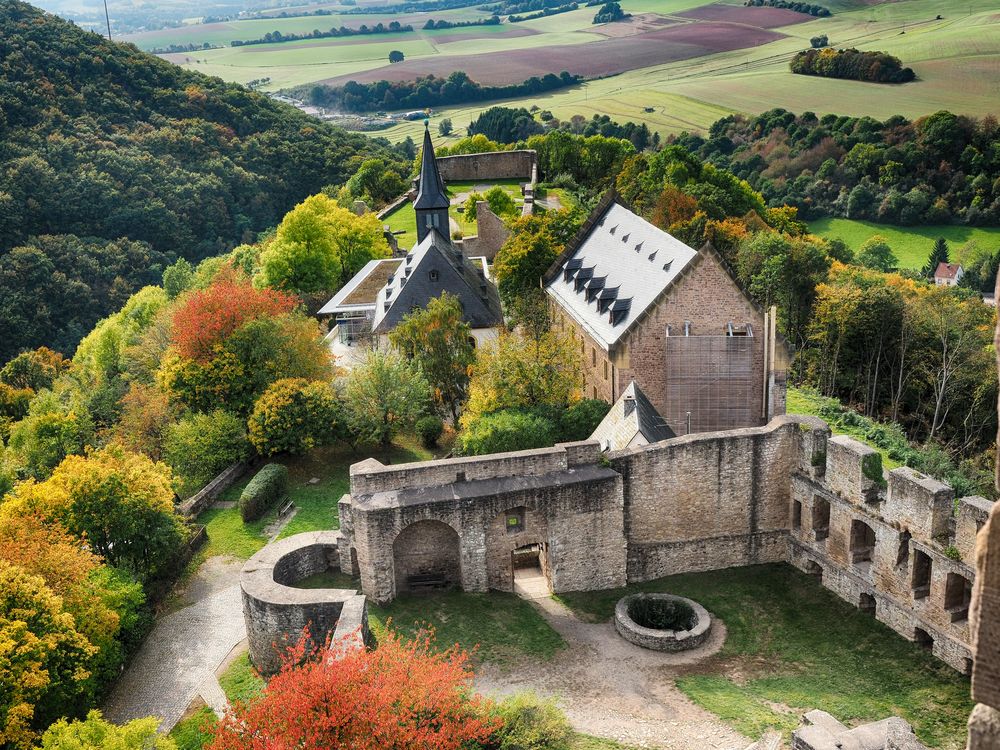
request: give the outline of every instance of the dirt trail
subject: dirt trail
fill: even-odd
[[[619,637],[611,622],[595,624],[582,622],[567,608],[549,596],[544,578],[518,578],[515,591],[530,601],[567,643],[567,648],[547,662],[526,660],[515,668],[501,670],[486,664],[477,671],[476,686],[481,693],[500,695],[526,690],[557,697],[576,731],[615,740],[624,744],[675,750],[743,750],[752,742],[725,725],[716,717],[693,703],[676,688],[674,680],[686,667],[708,658],[720,650],[725,638],[725,626],[719,621],[715,622],[710,640],[701,648],[681,654],[666,654],[636,647]]]

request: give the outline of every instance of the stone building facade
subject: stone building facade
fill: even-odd
[[[351,467],[351,493],[340,500],[340,567],[360,576],[362,592],[379,604],[427,586],[459,586],[466,591],[511,590],[517,556],[533,555],[554,593],[608,588],[674,574],[784,561],[818,576],[822,584],[961,671],[970,672],[969,598],[976,578],[972,558],[976,535],[991,505],[982,498],[962,498],[952,514],[953,494],[949,487],[904,468],[883,474],[878,454],[848,437],[831,438],[827,426],[816,418],[781,416],[762,427],[689,435],[617,452],[601,453],[596,442],[571,443],[541,450],[389,466],[370,459]]]
[[[634,380],[672,431],[679,435],[761,425],[785,411],[785,374],[790,353],[785,341],[776,334],[772,314],[761,309],[740,285],[722,257],[709,244],[696,251],[635,214],[612,193],[607,195],[543,279],[556,329],[569,333],[581,348],[586,396],[615,402]]]

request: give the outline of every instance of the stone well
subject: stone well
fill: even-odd
[[[295,589],[294,584],[312,575],[339,568],[338,543],[342,534],[338,531],[302,533],[268,545],[248,560],[241,571],[240,580],[251,662],[263,675],[271,675],[279,670],[282,656],[288,647],[297,643],[304,629],[308,626],[311,640],[322,644],[328,638],[335,640],[349,639],[349,646],[361,647],[374,643],[368,627],[366,598],[353,589]]]
[[[675,652],[697,648],[706,642],[711,632],[711,616],[700,604],[684,597],[661,593],[641,593],[624,597],[617,602],[614,619],[617,632],[626,640],[638,646],[649,649],[662,651]],[[678,630],[656,629],[642,626],[634,621],[629,614],[630,605],[639,600],[679,601],[687,604],[694,611],[695,623],[689,630]]]

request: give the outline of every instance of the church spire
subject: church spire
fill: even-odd
[[[414,205],[417,218],[418,241],[422,241],[432,228],[436,229],[448,238],[449,232],[448,210],[450,203],[437,164],[429,131],[429,123],[425,120],[425,130],[421,158],[421,168],[418,185],[418,192]]]

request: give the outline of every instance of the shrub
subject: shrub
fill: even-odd
[[[501,723],[499,728],[495,731],[486,746],[500,750],[567,750],[571,745],[573,732],[565,716],[553,699],[543,699],[532,693],[528,692],[515,694],[497,705],[494,709],[493,714]]]
[[[560,430],[559,439],[563,441],[587,440],[610,410],[610,404],[604,401],[596,399],[584,399],[568,407],[559,418],[559,426]]]
[[[302,454],[316,447],[330,442],[336,437],[338,424],[342,421],[338,403],[329,384],[321,382],[310,382],[300,378],[289,378],[277,381],[269,386],[257,401],[248,423],[250,440],[260,455],[269,456],[282,452]]]
[[[286,467],[279,464],[267,464],[253,477],[244,489],[239,500],[239,508],[241,516],[244,522],[254,521],[262,517],[279,499],[287,494],[288,471]]]
[[[471,420],[461,437],[462,452],[466,455],[481,455],[491,453],[524,450],[536,448],[548,447],[554,444],[556,431],[552,421],[539,416],[514,410],[507,410],[490,413]]]
[[[697,620],[693,608],[685,602],[673,599],[663,599],[640,596],[629,603],[628,608],[628,615],[636,623],[641,626],[654,629],[679,631],[688,630],[695,625]]]
[[[207,414],[190,414],[168,428],[164,446],[164,458],[177,475],[176,489],[183,495],[192,494],[230,465],[246,458],[249,452],[249,445],[244,424],[238,417],[226,411],[217,410]]]
[[[423,445],[428,448],[436,446],[438,440],[442,434],[444,425],[441,419],[435,416],[429,415],[418,420],[415,427]]]

